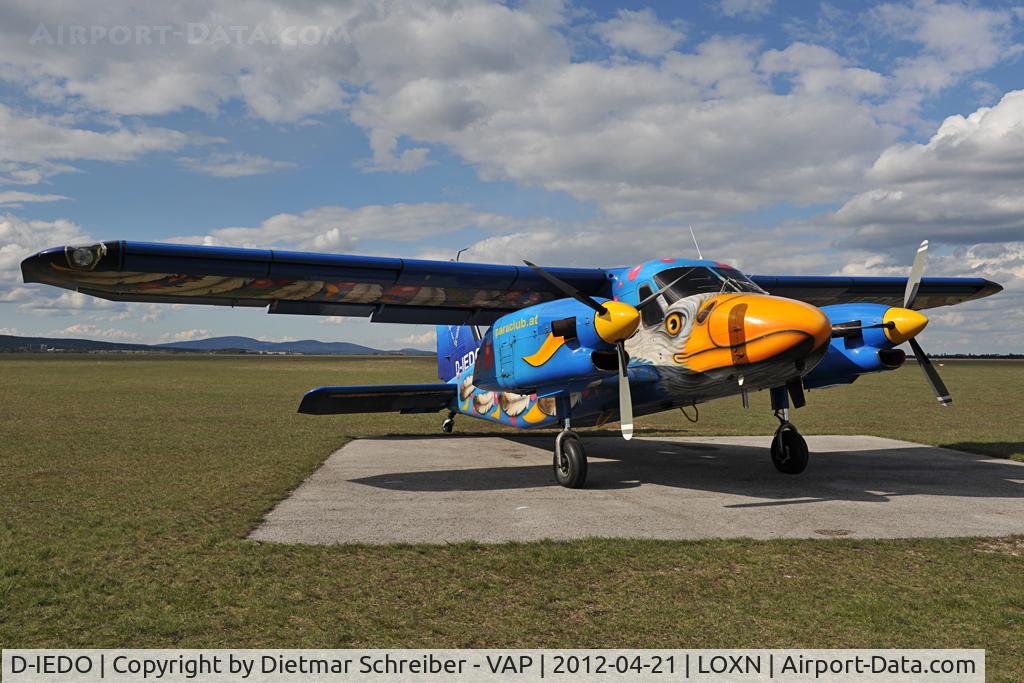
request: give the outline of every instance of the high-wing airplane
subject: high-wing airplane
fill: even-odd
[[[722,397],[768,389],[778,426],[769,453],[780,473],[800,474],[808,464],[808,445],[789,419],[790,409],[805,405],[804,389],[852,383],[862,374],[897,369],[907,357],[898,346],[907,341],[941,405],[950,405],[950,394],[916,339],[929,320],[919,310],[963,302],[999,292],[1000,285],[981,278],[922,278],[927,241],[919,248],[908,277],[864,277],[748,276],[727,265],[711,260],[665,257],[623,268],[541,268],[531,263],[515,266],[116,241],[48,249],[22,261],[24,282],[43,283],[110,300],[264,307],[271,313],[370,317],[373,322],[436,324],[439,384],[329,387],[314,388],[301,401],[299,412],[319,415],[374,412],[422,413],[448,411],[441,428],[449,434],[459,413],[518,428],[561,426],[554,445],[553,471],[560,485],[575,488],[585,484],[588,459],[574,427],[620,422],[623,438],[632,438],[634,416],[687,407]]]

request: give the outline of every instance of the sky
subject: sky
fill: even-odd
[[[1003,284],[1005,292],[981,301],[933,310],[921,341],[930,352],[1024,352],[1024,5],[1008,2],[785,3],[780,0],[702,0],[666,3],[454,0],[385,2],[186,0],[142,4],[112,0],[5,0],[0,6],[0,333],[152,343],[238,334],[272,340],[317,338],[391,348],[434,348],[432,327],[376,324],[353,318],[267,315],[264,310],[115,303],[20,281],[20,259],[50,246],[122,239],[447,259],[510,263],[526,258],[548,265],[623,266],[668,254],[695,257],[687,226],[692,225],[704,254],[755,274],[906,275],[920,240],[932,243],[926,275],[982,276]]]

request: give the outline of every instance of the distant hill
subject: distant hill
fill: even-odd
[[[346,342],[324,342],[316,340],[305,340],[290,342],[269,342],[241,336],[230,336],[154,345],[99,341],[86,339],[72,339],[0,335],[0,352],[33,352],[56,351],[89,352],[101,351],[112,352],[224,352],[313,354],[332,355],[396,355],[433,356],[433,352],[410,348],[395,350],[381,350]]]
[[[142,352],[155,350],[149,345],[100,341],[84,339],[72,339],[0,335],[0,352],[37,352],[49,350],[88,352],[89,351],[127,351]]]
[[[254,353],[292,353],[326,355],[435,355],[431,352],[410,348],[395,350],[381,350],[347,342],[325,342],[317,340],[306,340],[279,342],[273,342],[238,336],[226,336],[191,341],[175,342],[157,345],[157,348],[199,351],[241,350]]]

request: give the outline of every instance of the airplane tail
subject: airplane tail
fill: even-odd
[[[475,362],[477,350],[480,344],[472,327],[464,325],[439,325],[436,327],[437,347],[438,377],[443,381],[447,382],[459,376],[467,367],[471,367]]]

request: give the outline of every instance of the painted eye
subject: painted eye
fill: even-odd
[[[673,312],[666,317],[665,326],[668,333],[674,336],[678,334],[682,327],[682,320],[681,315],[677,312]]]

